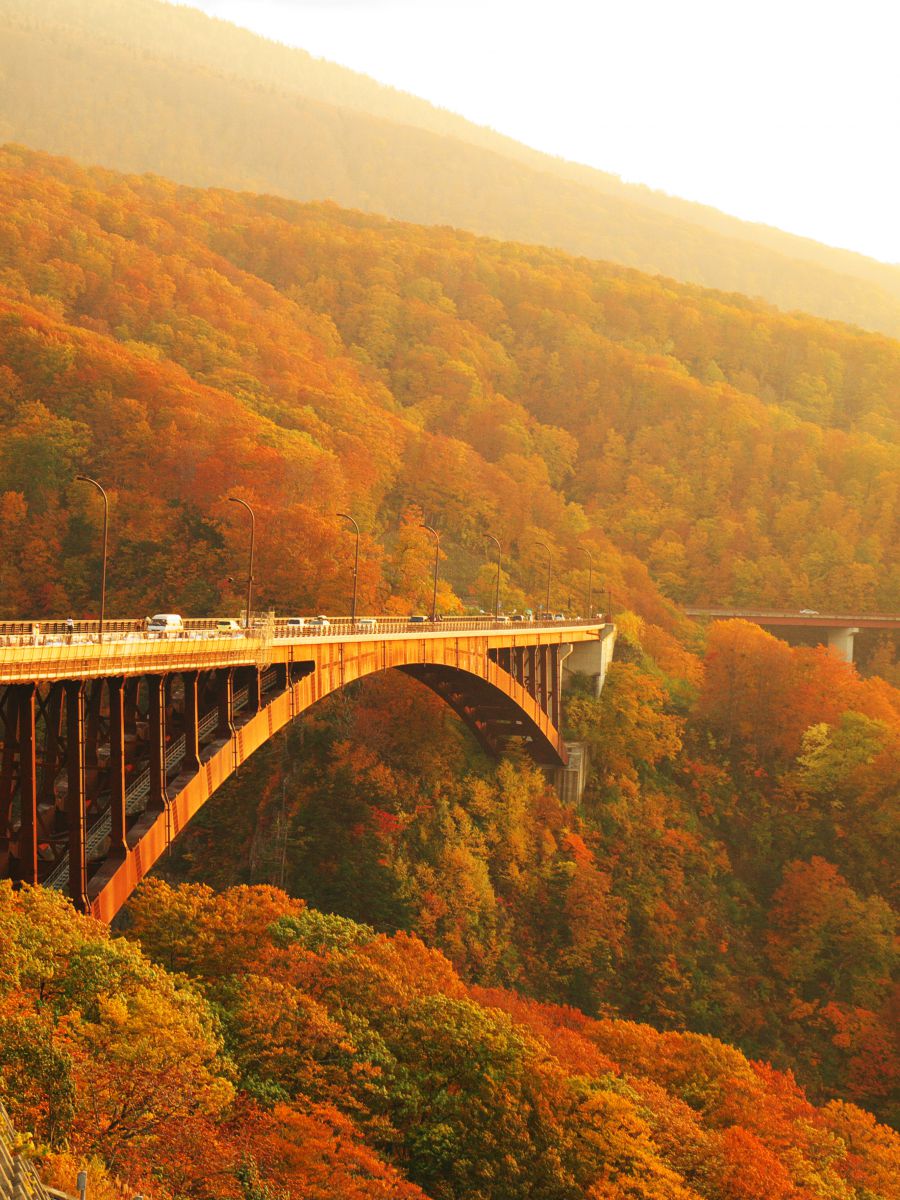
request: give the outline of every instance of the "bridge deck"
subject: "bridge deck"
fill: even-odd
[[[132,629],[105,631],[102,645],[96,633],[77,633],[70,639],[56,628],[35,636],[25,631],[28,623],[0,623],[0,684],[49,681],[246,666],[263,666],[317,659],[316,647],[388,645],[413,641],[425,644],[452,641],[477,642],[489,649],[595,640],[605,627],[603,621],[533,622],[510,623],[479,620],[447,620],[432,624],[412,624],[404,619],[382,618],[376,632],[360,632],[350,620],[335,620],[327,633],[307,630],[291,633],[283,622],[275,622],[273,630],[226,636],[216,632],[214,620],[208,623],[193,622],[183,635],[157,638]],[[12,625],[16,632],[4,632]]]

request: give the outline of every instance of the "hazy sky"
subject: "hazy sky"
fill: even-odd
[[[891,262],[900,262],[900,5],[896,0],[413,0],[189,0],[194,6],[411,92],[530,145],[723,210]]]

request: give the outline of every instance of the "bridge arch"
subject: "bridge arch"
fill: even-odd
[[[22,881],[47,883],[67,891],[77,906],[108,922],[142,879],[215,791],[261,746],[317,702],[358,679],[396,668],[428,687],[452,708],[490,754],[498,755],[514,740],[540,765],[563,765],[567,755],[558,727],[561,660],[573,633],[561,630],[552,637],[423,636],[394,638],[330,638],[285,646],[276,663],[242,662],[202,670],[183,661],[186,652],[173,647],[166,665],[142,663],[139,672],[112,676],[95,669],[87,680],[59,679],[40,687],[33,682],[8,685],[0,699],[0,719],[4,733],[0,793],[0,850],[5,832],[3,802],[17,785],[22,815],[18,851],[30,846],[33,874],[21,871]],[[65,776],[66,845],[51,871],[37,860],[38,839],[47,835],[48,768]],[[127,788],[123,697],[143,697],[146,737],[139,778]],[[109,707],[108,727],[101,732],[100,770],[85,771],[85,752],[97,760],[97,712]],[[51,722],[42,715],[51,693],[60,699]],[[47,739],[53,740],[53,756],[47,756]],[[12,805],[6,803],[7,827]]]

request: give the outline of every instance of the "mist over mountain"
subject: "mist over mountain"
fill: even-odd
[[[684,280],[764,298],[784,309],[797,309],[900,335],[900,268],[727,216],[714,210],[619,181],[618,177],[553,158],[373,80],[196,12],[151,0],[46,0],[37,8],[26,0],[0,0],[0,138],[128,171],[152,171],[186,183],[270,192],[302,200],[332,199],[344,205],[427,224],[448,224],[493,236],[548,245]]]

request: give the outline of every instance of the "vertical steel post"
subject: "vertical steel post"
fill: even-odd
[[[109,706],[109,783],[111,828],[110,857],[124,858],[129,849],[127,837],[126,785],[125,705],[124,700],[125,680],[123,676],[107,679]]]
[[[497,569],[495,583],[494,612],[495,621],[498,617],[499,613],[500,584],[501,580],[502,551],[501,545],[498,539],[493,535],[485,532],[484,537],[492,541],[497,546]]]
[[[561,649],[559,645],[547,647],[549,663],[549,703],[547,711],[555,728],[559,729],[561,721],[561,700],[560,677]]]
[[[250,516],[250,538],[246,609],[246,616],[245,629],[249,635],[251,623],[252,600],[254,576],[255,518],[254,511],[248,503],[242,499],[228,496],[229,501],[243,506],[248,512]]]
[[[151,811],[160,812],[165,810],[168,804],[166,757],[166,675],[153,675],[147,677],[149,708],[150,792],[147,808]]]
[[[258,666],[249,668],[247,685],[248,697],[247,709],[248,713],[254,714],[259,712],[261,708],[261,672]]]
[[[427,530],[435,539],[435,553],[433,579],[433,594],[431,612],[431,620],[433,624],[436,620],[436,603],[440,547],[440,535],[436,529],[423,523],[420,527]]]
[[[351,523],[355,531],[355,552],[353,576],[353,588],[351,612],[351,620],[355,622],[357,610],[358,576],[360,547],[360,532],[358,524],[353,517],[345,513],[338,513],[337,515]]]
[[[95,488],[102,495],[104,505],[101,591],[99,633],[99,643],[103,643],[103,629],[105,617],[106,586],[108,547],[108,526],[109,506],[108,497],[106,491],[95,479],[83,474],[78,474],[76,480],[87,482]]]
[[[199,671],[183,671],[185,756],[181,768],[184,772],[196,773],[200,766],[199,711]]]
[[[63,682],[55,682],[51,687],[47,696],[44,711],[44,743],[40,795],[41,800],[48,804],[55,804],[55,779],[59,762],[59,755],[64,689]]]
[[[20,876],[23,882],[36,884],[38,880],[38,851],[39,831],[38,824],[35,704],[36,684],[30,683],[16,686],[18,714],[19,783],[21,816],[20,839]]]
[[[547,553],[547,573],[546,596],[544,613],[545,619],[549,617],[550,613],[551,586],[552,574],[552,553],[548,545],[542,541],[538,541],[533,544],[544,549]]]
[[[588,594],[587,592],[588,597],[586,617],[590,620],[592,617],[592,607],[593,589],[592,585],[593,559],[592,552],[585,547],[580,547],[581,552],[587,555],[589,563]]]
[[[234,705],[233,668],[221,668],[216,673],[216,690],[218,709],[218,717],[217,738],[225,740],[230,739],[235,732],[234,721]]]
[[[85,761],[86,747],[85,686],[81,680],[66,681],[67,778],[68,782],[67,799],[69,881],[69,894],[76,908],[84,913],[89,907],[87,892],[86,829]]]

